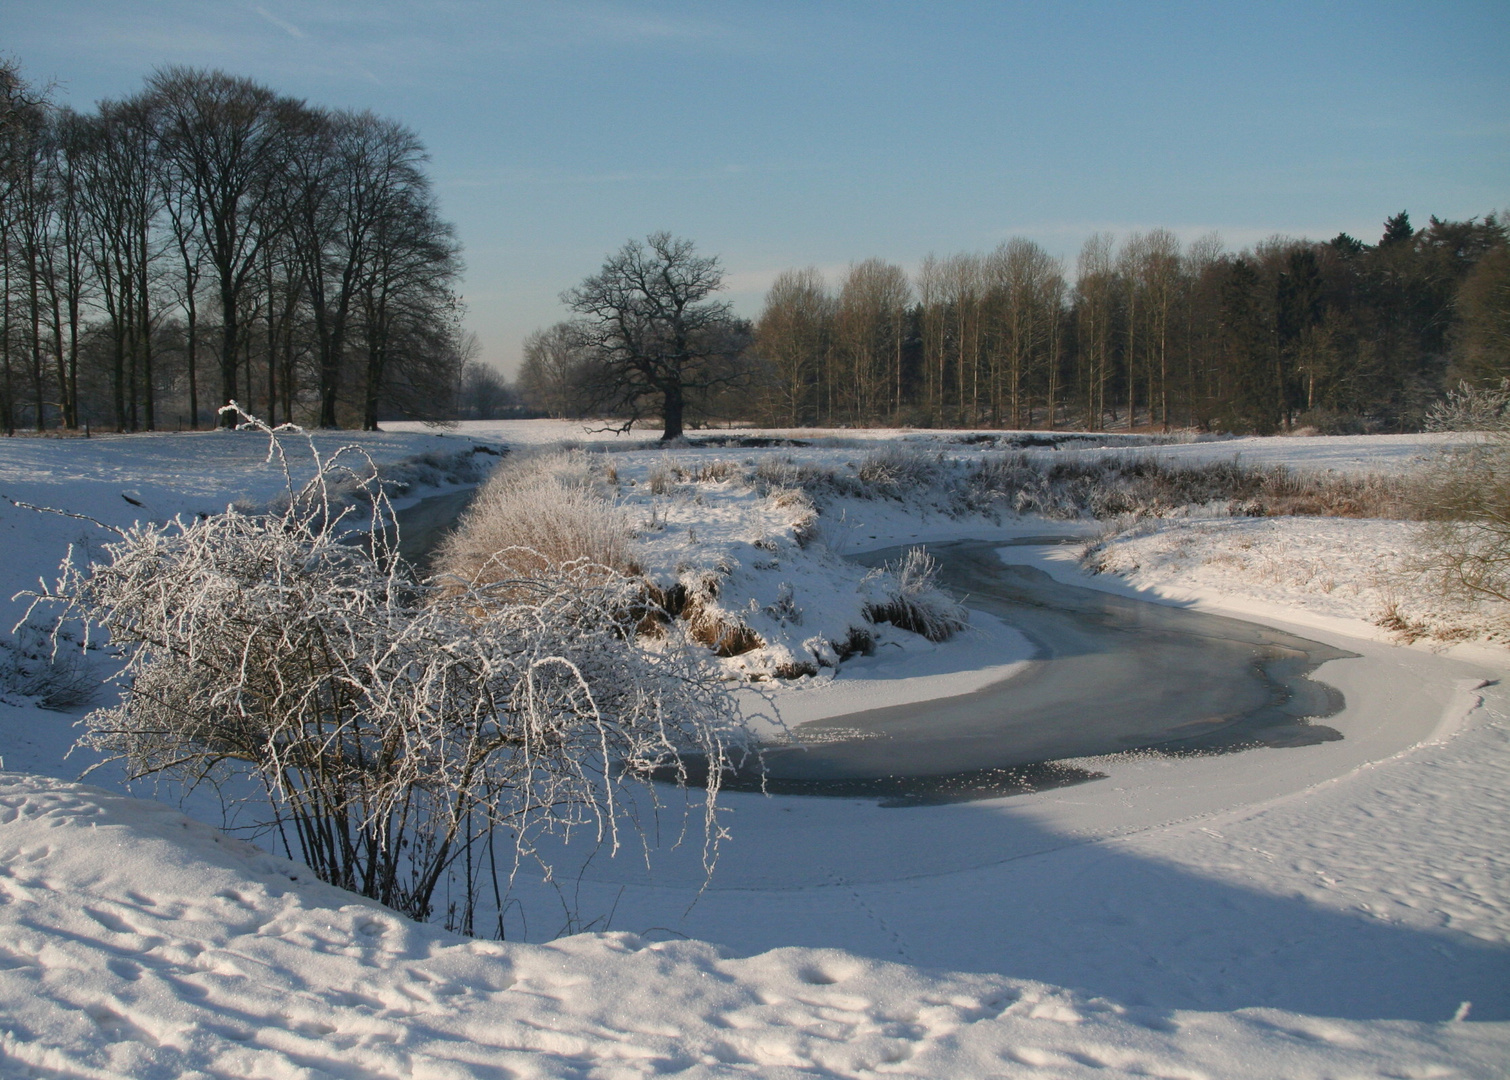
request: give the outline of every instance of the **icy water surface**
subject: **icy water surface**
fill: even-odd
[[[1024,672],[964,695],[847,714],[796,726],[796,744],[764,748],[764,775],[755,770],[725,780],[730,789],[764,789],[774,793],[877,797],[892,805],[946,802],[1030,792],[1099,778],[1101,774],[1065,761],[1138,750],[1171,755],[1236,751],[1256,747],[1301,747],[1342,738],[1335,729],[1316,722],[1342,710],[1342,693],[1309,677],[1323,663],[1355,654],[1258,624],[1059,583],[1033,567],[1005,565],[995,553],[1005,542],[962,541],[928,547],[939,560],[943,584],[1025,634],[1038,649]],[[426,499],[399,513],[403,555],[422,564],[474,494],[470,489]],[[902,552],[899,547],[870,553],[857,561],[877,566]],[[1042,544],[1070,538],[1034,537],[1015,544]]]
[[[430,559],[444,536],[451,532],[476,493],[476,487],[468,487],[421,499],[413,505],[395,513],[399,531],[399,554],[423,570],[429,569]]]
[[[1059,762],[1136,750],[1172,754],[1223,752],[1260,746],[1299,747],[1342,738],[1336,729],[1314,722],[1342,710],[1341,693],[1308,677],[1322,663],[1354,654],[1261,625],[1066,585],[1031,567],[1004,565],[995,553],[1002,543],[961,542],[932,546],[945,584],[1025,634],[1038,648],[1027,670],[970,694],[849,714],[800,725],[793,732],[803,745],[769,748],[765,754],[766,790],[789,793],[880,796],[900,803],[949,801],[1024,792],[1096,778],[1099,774]],[[898,549],[872,553],[862,560],[875,566],[899,553]],[[746,787],[754,777],[740,777],[731,786]]]

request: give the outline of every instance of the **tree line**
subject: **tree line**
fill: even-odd
[[[210,424],[228,400],[275,422],[375,428],[380,415],[449,415],[469,355],[456,288],[462,261],[453,228],[440,217],[419,138],[402,124],[369,113],[317,108],[242,77],[178,67],[155,71],[136,94],[81,112],[60,106],[9,62],[0,64],[0,422],[6,431],[94,426],[130,431]]]
[[[725,352],[715,366],[704,362],[677,392],[688,420],[749,420],[789,426],[859,424],[980,427],[1187,428],[1267,433],[1304,427],[1329,432],[1418,429],[1430,407],[1461,381],[1487,386],[1510,375],[1510,255],[1506,219],[1493,213],[1464,221],[1431,220],[1417,230],[1403,211],[1387,219],[1380,240],[1370,245],[1343,233],[1328,241],[1275,237],[1240,252],[1229,252],[1214,233],[1184,244],[1166,228],[1126,236],[1092,235],[1069,270],[1031,239],[1013,238],[988,253],[926,258],[914,274],[878,258],[852,264],[835,285],[812,267],[778,274],[752,326],[707,299],[709,282],[689,304],[720,325]],[[682,265],[693,259],[690,243],[659,235],[647,249],[633,242],[576,290],[562,296],[580,317],[534,334],[526,341],[517,390],[528,405],[553,415],[632,414],[664,403],[664,393],[625,377],[622,349],[605,348],[603,334],[623,324],[581,304],[585,291],[622,277],[630,254],[668,256],[677,243]]]

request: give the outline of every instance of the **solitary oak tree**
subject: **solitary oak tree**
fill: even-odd
[[[642,244],[633,239],[607,258],[600,272],[562,295],[562,301],[580,316],[573,324],[576,336],[594,362],[591,392],[599,407],[613,408],[626,417],[625,430],[645,414],[658,412],[663,422],[662,441],[682,437],[688,392],[704,392],[736,383],[744,375],[737,360],[748,336],[742,323],[731,315],[729,303],[707,299],[722,288],[723,274],[716,257],[697,256],[692,242],[657,231]]]

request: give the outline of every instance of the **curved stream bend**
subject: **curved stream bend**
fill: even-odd
[[[1324,661],[1357,655],[1262,625],[1062,584],[1035,568],[1004,564],[995,553],[1003,543],[968,541],[930,547],[940,564],[942,582],[1025,634],[1038,649],[1027,670],[966,695],[870,710],[799,725],[794,732],[801,744],[766,748],[765,790],[792,793],[883,796],[904,804],[998,796],[1095,778],[1101,775],[1056,762],[1134,750],[1173,754],[1222,752],[1259,746],[1294,747],[1341,739],[1337,730],[1311,721],[1336,714],[1344,706],[1341,692],[1308,678]],[[901,549],[871,552],[862,561],[877,566]],[[732,778],[731,787],[755,786],[754,775]],[[1032,538],[1018,543],[1052,543],[1054,538]]]
[[[1323,663],[1355,654],[1261,625],[1064,584],[1031,567],[1004,564],[995,553],[1003,546],[1055,543],[1069,538],[1037,537],[1008,542],[963,541],[932,546],[944,584],[1026,635],[1038,650],[1026,670],[968,694],[864,711],[798,725],[795,744],[763,748],[764,769],[726,778],[725,787],[785,793],[883,797],[892,805],[997,797],[1101,777],[1063,761],[1135,750],[1169,754],[1222,752],[1259,746],[1294,747],[1341,739],[1340,732],[1311,720],[1332,716],[1344,707],[1341,692],[1307,677]],[[423,564],[475,493],[469,488],[425,499],[398,514],[402,554]],[[857,561],[877,566],[903,551],[897,547],[869,553]]]

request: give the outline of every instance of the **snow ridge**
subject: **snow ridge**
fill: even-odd
[[[1510,1048],[1505,1025],[1341,1021],[1258,1008],[1223,1014],[1127,1006],[1032,981],[1001,977],[935,974],[827,949],[780,949],[741,960],[700,942],[650,943],[631,934],[581,935],[541,947],[470,941],[423,926],[311,880],[302,867],[221,835],[164,807],[75,784],[5,773],[0,779],[0,1008],[5,1016],[3,1075],[351,1077],[808,1076],[1090,1076],[1332,1075],[1342,1065],[1353,1075],[1492,1077]]]

